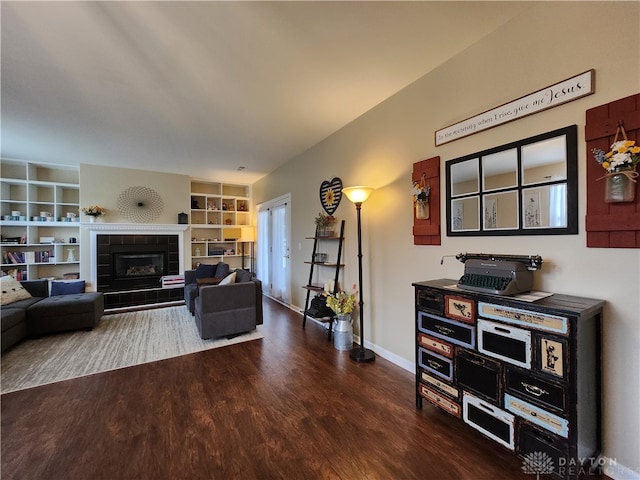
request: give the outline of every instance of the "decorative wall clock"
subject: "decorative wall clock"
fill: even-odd
[[[342,183],[341,178],[335,177],[330,181],[324,181],[321,183],[319,192],[321,205],[328,215],[333,215],[340,203],[342,195]]]
[[[142,186],[132,186],[122,192],[117,199],[117,207],[121,215],[131,222],[138,223],[150,223],[157,219],[163,211],[164,205],[161,197],[156,191],[150,188]]]

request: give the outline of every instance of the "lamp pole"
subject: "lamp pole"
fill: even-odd
[[[350,352],[350,359],[360,363],[375,361],[375,354],[372,350],[364,348],[364,334],[363,291],[362,286],[363,282],[362,265],[362,244],[361,221],[361,211],[362,203],[366,200],[373,189],[369,187],[349,187],[342,190],[347,196],[356,206],[357,218],[358,257],[359,301],[359,327],[360,343],[359,347],[353,348]]]

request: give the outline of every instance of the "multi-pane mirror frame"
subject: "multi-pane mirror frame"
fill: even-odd
[[[573,125],[451,160],[446,162],[447,236],[555,235],[578,234],[577,139],[577,126]]]

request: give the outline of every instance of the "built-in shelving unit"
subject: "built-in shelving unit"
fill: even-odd
[[[191,180],[191,208],[190,212],[191,244],[191,267],[195,268],[198,263],[212,264],[223,261],[229,264],[231,268],[247,268],[251,262],[251,244],[254,240],[253,228],[251,224],[250,199],[250,188],[246,185],[232,184],[199,180]]]
[[[59,278],[66,274],[79,272],[80,247],[78,243],[79,237],[79,171],[77,167],[2,159],[2,177],[0,182],[1,248],[2,270],[15,276],[21,280],[52,277]]]

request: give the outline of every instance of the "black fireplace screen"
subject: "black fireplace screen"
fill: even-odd
[[[144,277],[155,277],[164,275],[164,267],[165,263],[164,258],[165,252],[146,252],[144,253],[114,253],[113,261],[114,267],[115,279],[128,279]]]

